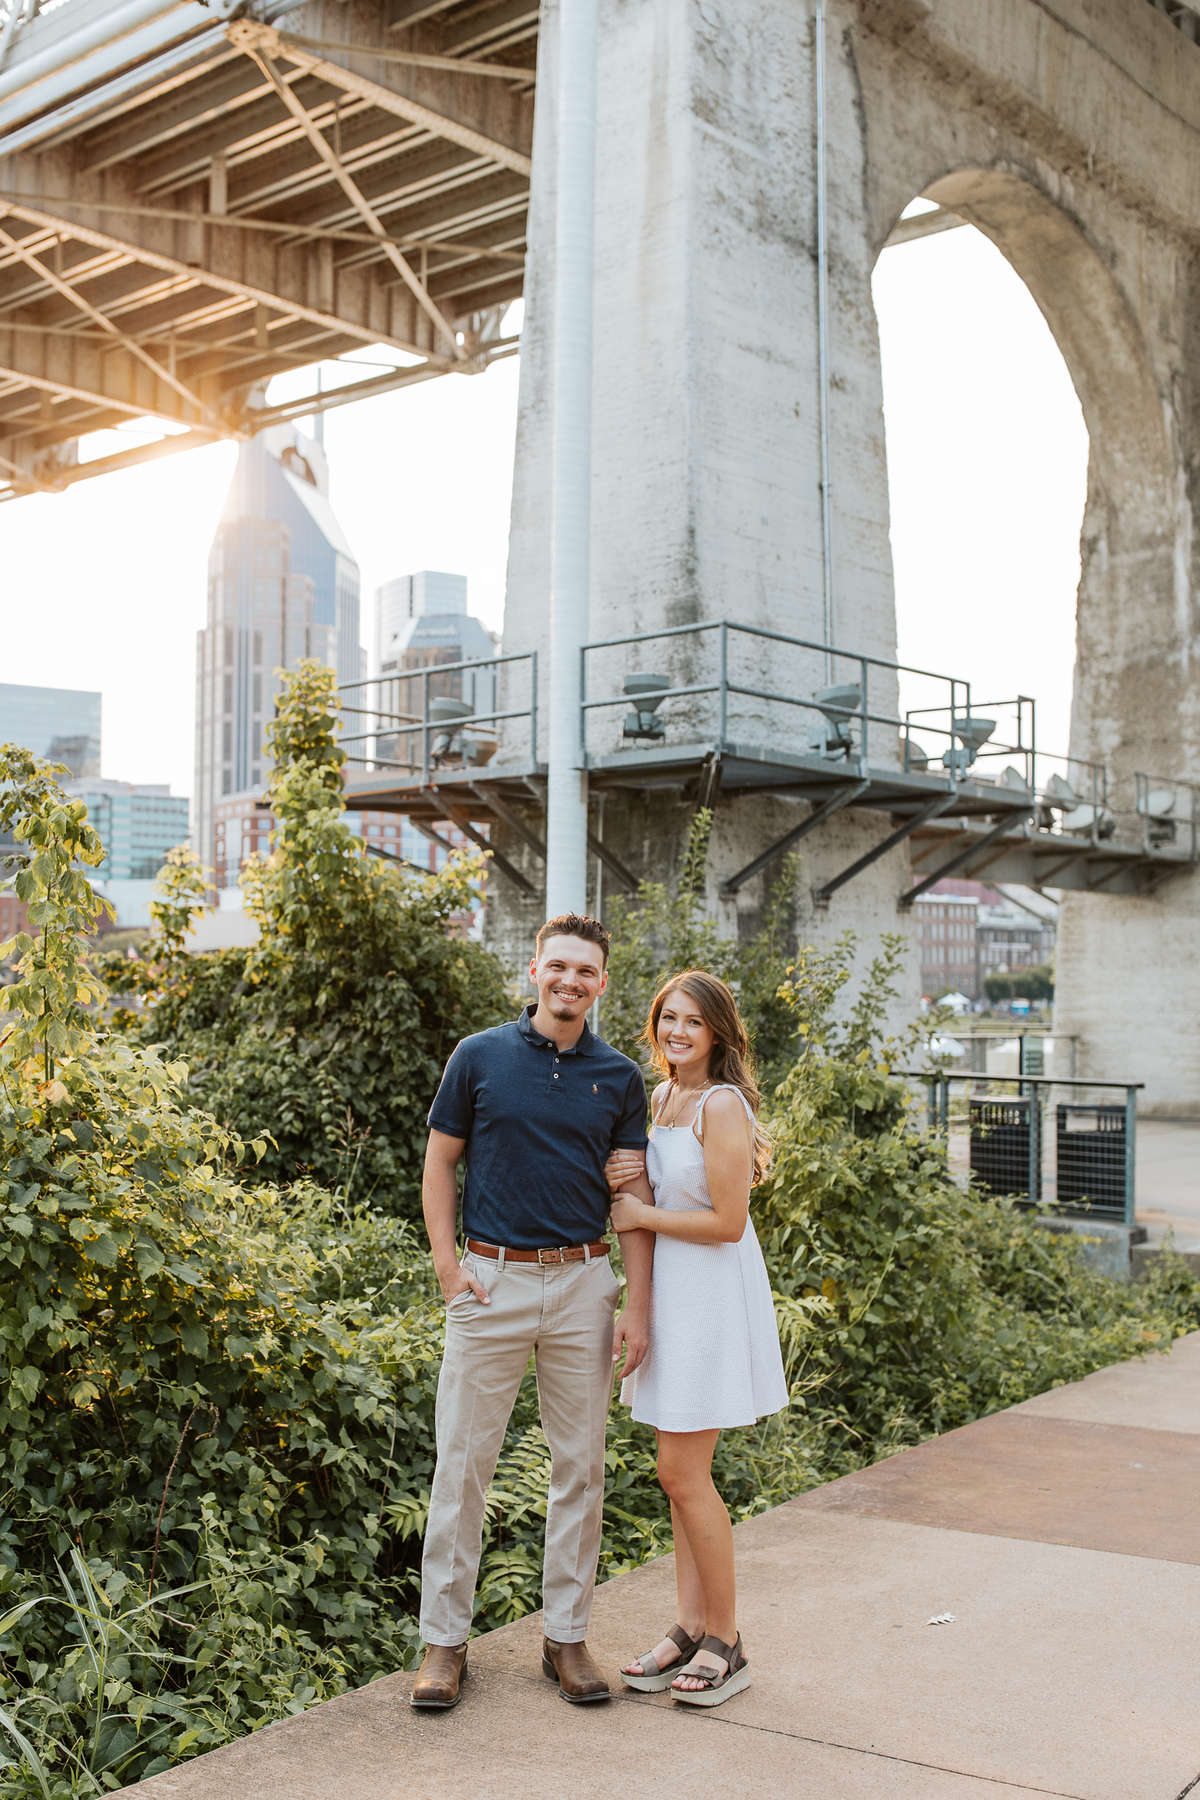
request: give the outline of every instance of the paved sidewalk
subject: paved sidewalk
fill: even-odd
[[[411,1677],[396,1675],[129,1790],[146,1800],[574,1800],[584,1797],[767,1796],[786,1800],[992,1800],[1042,1794],[1074,1800],[1180,1800],[1190,1788],[1200,1800],[1200,1705],[1196,1677],[1200,1611],[1200,1332],[1163,1355],[1115,1367],[833,1483],[737,1528],[741,1626],[756,1678],[750,1690],[708,1714],[624,1690],[609,1706],[568,1707],[540,1673],[540,1616],[474,1641],[464,1702],[448,1715],[414,1713],[406,1703]],[[598,1590],[590,1644],[606,1670],[649,1645],[673,1617],[673,1563],[666,1557]]]

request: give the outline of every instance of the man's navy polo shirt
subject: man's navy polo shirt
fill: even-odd
[[[581,1244],[597,1240],[605,1231],[610,1199],[602,1168],[613,1148],[646,1149],[647,1102],[643,1076],[635,1063],[593,1034],[587,1025],[571,1050],[561,1050],[532,1026],[530,1005],[518,1020],[463,1039],[451,1056],[427,1121],[434,1130],[465,1140],[466,1179],[463,1197],[463,1233],[497,1247],[532,1249]]]

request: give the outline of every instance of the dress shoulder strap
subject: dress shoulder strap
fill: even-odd
[[[699,1125],[704,1106],[711,1094],[721,1091],[731,1091],[737,1094],[743,1105],[752,1125],[756,1122],[753,1110],[744,1093],[734,1083],[718,1084],[706,1091],[700,1096],[693,1125]]]
[[[652,1122],[656,1123],[666,1103],[675,1084],[673,1079],[668,1081],[656,1108],[652,1105]]]

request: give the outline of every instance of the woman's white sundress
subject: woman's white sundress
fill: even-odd
[[[787,1407],[788,1396],[768,1274],[750,1218],[738,1243],[699,1244],[656,1233],[651,1294],[651,1337],[648,1358],[622,1385],[621,1402],[631,1406],[633,1419],[675,1433],[740,1427]],[[653,1125],[645,1164],[657,1207],[673,1211],[713,1210],[704,1168],[703,1148],[693,1129],[713,1088],[700,1097],[695,1122],[673,1127]],[[734,1087],[752,1117],[746,1098]]]

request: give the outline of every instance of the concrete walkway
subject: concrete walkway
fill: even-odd
[[[756,1673],[753,1688],[708,1714],[622,1689],[610,1705],[569,1708],[540,1673],[540,1616],[473,1642],[465,1700],[447,1715],[412,1712],[407,1703],[411,1677],[399,1674],[129,1790],[146,1800],[570,1800],[583,1796],[775,1797],[791,1800],[996,1800],[1038,1794],[1081,1800],[1177,1800],[1200,1784],[1200,1332],[1163,1355],[1109,1369],[817,1490],[737,1528],[741,1629]],[[673,1560],[666,1557],[598,1590],[590,1644],[606,1670],[647,1647],[673,1619]]]

